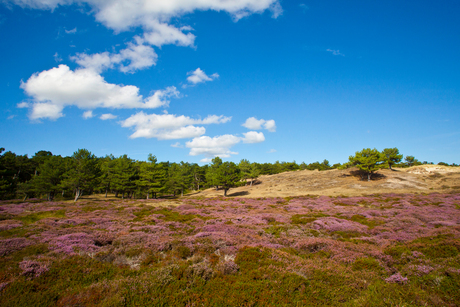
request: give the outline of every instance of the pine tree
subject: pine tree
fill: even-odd
[[[227,191],[231,188],[238,186],[241,180],[241,172],[240,170],[235,163],[231,162],[225,162],[218,167],[217,174],[217,181],[220,187],[221,185],[224,190],[224,196],[227,196]]]
[[[399,154],[399,152],[398,148],[385,148],[382,152],[383,156],[384,154],[386,164],[387,164],[390,170],[392,170],[392,165],[393,165],[400,162],[402,160],[403,156],[404,155]]]
[[[349,156],[349,163],[353,165],[358,167],[358,168],[366,173],[370,182],[371,176],[374,172],[382,167],[382,162],[384,164],[385,158],[376,148],[372,149],[368,148],[356,153],[355,152],[355,156]]]

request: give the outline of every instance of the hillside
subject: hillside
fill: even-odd
[[[424,193],[460,191],[460,167],[448,167],[436,165],[422,165],[408,168],[401,168],[392,170],[384,169],[378,171],[370,182],[361,180],[356,169],[319,171],[312,171],[306,170],[261,176],[257,179],[252,187],[248,185],[229,190],[228,196],[233,196],[253,198],[266,197],[285,197],[306,195],[311,194],[333,196],[345,195],[350,196],[380,193]],[[223,191],[210,188],[201,192],[188,194],[193,197],[199,196],[212,197],[223,195]]]

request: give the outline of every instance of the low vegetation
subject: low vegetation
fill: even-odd
[[[193,198],[173,200],[153,199],[98,200],[60,201],[0,201],[0,306],[57,306],[354,306],[460,306],[460,195],[448,194],[394,194],[348,197],[308,196],[310,197],[246,199],[234,198]]]

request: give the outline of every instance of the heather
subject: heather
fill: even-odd
[[[193,198],[107,201],[82,199],[78,202],[43,202],[36,200],[28,202],[0,202],[0,306],[46,306],[297,306],[460,306],[460,194],[431,194],[388,194],[351,197],[308,196],[291,198]]]

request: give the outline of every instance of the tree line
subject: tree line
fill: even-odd
[[[370,177],[378,169],[385,167],[405,167],[429,163],[419,161],[412,156],[405,156],[405,162],[401,162],[403,157],[397,148],[388,148],[380,152],[375,149],[364,149],[349,158],[347,163],[330,165],[329,161],[298,164],[294,162],[256,163],[243,159],[237,164],[230,162],[223,162],[221,158],[215,157],[210,164],[201,166],[194,163],[159,162],[154,155],[149,154],[147,161],[134,160],[125,155],[118,157],[111,155],[97,157],[86,149],[78,149],[72,156],[62,157],[47,151],[40,151],[30,158],[26,155],[17,155],[0,147],[0,199],[44,197],[50,201],[57,197],[66,199],[71,197],[76,201],[83,195],[97,193],[114,193],[116,197],[127,198],[155,198],[166,195],[182,195],[187,192],[213,187],[223,189],[225,197],[230,188],[241,185],[252,185],[260,175],[270,175],[288,171],[305,170],[326,170],[338,168],[357,167]],[[440,161],[440,165],[448,165]]]

